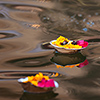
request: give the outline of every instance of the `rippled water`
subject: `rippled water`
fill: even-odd
[[[98,0],[42,0],[1,0],[0,3],[0,100],[57,100],[100,100],[100,43],[100,1]],[[54,91],[48,93],[40,94],[36,94],[32,93],[32,94],[24,92],[21,86],[17,81],[19,78],[27,76],[34,75],[39,72],[42,72],[47,75],[54,79],[59,83],[59,87]],[[51,40],[56,39],[60,34],[70,39],[75,40],[83,39],[89,42],[89,46],[83,50],[79,53],[73,54],[63,54],[55,53],[53,48],[48,48],[47,45]],[[87,59],[89,63],[85,66],[81,68],[77,67],[75,64],[85,61],[83,60]],[[72,68],[68,67],[71,65]],[[56,72],[58,74],[56,77]]]

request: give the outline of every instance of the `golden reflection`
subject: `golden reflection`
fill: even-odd
[[[79,66],[81,64],[77,64],[73,65],[65,65],[67,66],[56,65],[57,68],[67,68],[67,67],[71,68]]]
[[[35,7],[23,6],[24,5],[20,6],[15,6],[14,8],[18,10],[21,10],[30,11],[34,12],[32,11],[43,11],[41,8]]]
[[[81,68],[87,65],[88,65],[88,60],[86,58],[86,60],[80,63],[76,64],[63,66],[64,65],[57,65],[56,63],[56,67],[59,68],[68,68],[69,67],[70,68],[77,67]]]
[[[38,73],[40,72],[44,74],[42,75],[52,78],[50,77],[55,77],[64,76],[61,74],[56,72],[52,72],[40,71],[6,71],[8,72],[3,71],[0,73],[0,77],[1,79],[0,80],[5,79],[16,79],[24,77],[22,78],[24,78],[28,76],[34,76]],[[30,78],[31,80],[31,77]]]
[[[45,2],[50,1],[52,0],[38,0],[36,1]]]
[[[40,26],[39,24],[29,24],[30,27],[38,29]]]
[[[54,73],[50,76],[52,77],[56,77],[59,76],[59,73]]]

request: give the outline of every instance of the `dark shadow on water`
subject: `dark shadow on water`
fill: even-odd
[[[55,63],[63,66],[76,64],[79,63],[83,62],[86,58],[87,57],[83,56],[79,51],[78,53],[72,54],[67,54],[55,53],[56,54],[52,57],[51,61]]]
[[[20,99],[21,100],[50,100],[54,98],[59,94],[57,93],[55,93],[52,91],[45,93],[32,93],[24,92]]]
[[[88,42],[100,42],[100,38],[95,39],[97,38],[93,39],[89,39]]]
[[[5,17],[1,12],[0,14],[0,18],[4,18]]]

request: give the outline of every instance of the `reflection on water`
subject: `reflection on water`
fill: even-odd
[[[22,67],[38,67],[42,66],[49,65],[52,63],[46,59],[49,57],[45,56],[41,56],[39,57],[27,58],[17,59],[9,61],[6,62],[8,63]]]
[[[64,54],[56,53],[51,60],[52,61],[57,64],[64,66],[68,65],[75,64],[82,62],[86,59],[86,57],[82,55],[82,54],[78,52],[79,53],[71,54]],[[61,61],[61,59],[62,59],[62,60]]]
[[[1,77],[0,81],[5,80],[13,80],[18,79],[23,77],[24,78],[28,76],[35,76],[37,73],[42,72],[43,74],[44,75],[49,76],[51,78],[59,77],[63,77],[64,75],[61,74],[53,71],[1,71],[0,74],[0,79]]]
[[[37,100],[49,100],[57,96],[59,94],[52,92],[54,91],[49,91],[51,92],[37,94],[33,93],[24,92],[21,98],[19,99],[22,100],[33,100],[33,98]]]
[[[13,31],[0,31],[0,39],[6,39],[7,37],[7,39],[15,37],[17,37],[21,36],[21,34]]]
[[[54,0],[24,0],[26,1],[1,0],[0,3],[0,90],[1,94],[0,96],[0,100],[31,100],[35,99],[40,100],[51,100],[49,99],[58,100],[67,100],[65,99],[72,100],[100,100],[100,76],[99,72],[100,72],[99,68],[100,64],[100,1],[98,0]],[[30,75],[34,75],[38,72],[42,72],[50,77],[55,79],[59,83],[60,87],[56,90],[46,94],[31,94],[24,92],[19,84],[18,85],[17,79],[23,77]],[[48,43],[52,40],[56,39],[60,34],[70,39],[75,40],[85,40],[89,42],[89,46],[85,49],[80,52],[73,54],[64,54],[54,53],[54,48]],[[80,63],[84,67],[79,68]]]
[[[65,68],[69,67],[70,68],[77,67],[82,68],[84,66],[88,65],[88,62],[85,56],[83,56],[79,51],[78,53],[72,54],[65,54],[57,53],[52,57],[51,61],[55,64],[57,68]],[[62,59],[62,60],[61,61],[61,59]]]

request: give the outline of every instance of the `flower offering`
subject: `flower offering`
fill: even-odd
[[[84,41],[85,40],[73,41],[68,39],[62,36],[61,36],[57,38],[57,40],[52,41],[51,44],[52,44],[59,47],[69,49],[79,49],[84,48],[88,46],[88,42]]]
[[[18,82],[21,83],[25,90],[27,90],[27,91],[37,91],[38,90],[42,92],[42,91],[48,90],[49,89],[57,88],[59,86],[58,83],[56,81],[54,81],[54,79],[49,79],[49,77],[45,75],[43,75],[42,73],[36,74],[35,76],[29,76],[25,78],[18,79]],[[30,86],[32,87],[30,90]],[[32,90],[32,88],[34,89]],[[34,86],[32,87],[32,86]],[[26,85],[26,86],[25,85]],[[27,88],[26,87],[27,87]],[[34,87],[34,88],[33,87]],[[36,89],[37,88],[37,89]]]

